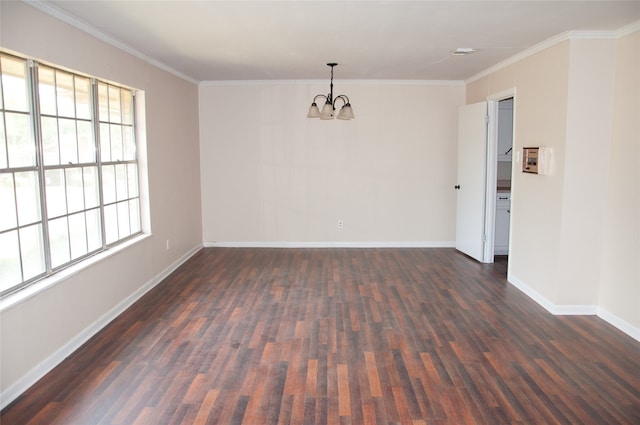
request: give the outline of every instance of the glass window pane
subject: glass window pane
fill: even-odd
[[[37,93],[30,99],[30,61],[0,53],[0,168],[5,172],[0,175],[0,291],[30,279],[39,278],[52,268],[56,270],[75,260],[102,249],[105,242],[112,244],[140,230],[140,211],[138,165],[122,163],[136,160],[134,118],[134,96],[132,91],[102,82],[95,82],[90,78],[42,64],[37,64]],[[40,117],[34,130],[31,106],[37,100]],[[94,111],[98,112],[99,134],[94,134]],[[98,168],[98,156],[106,165]],[[42,138],[36,146],[35,134]],[[43,208],[46,208],[47,222],[43,217]],[[46,205],[42,205],[44,194]]]
[[[40,200],[39,193],[40,192],[38,175],[36,171],[23,172],[15,173],[15,179],[17,203],[18,219],[20,225],[32,224],[41,220]]]
[[[131,234],[130,227],[129,208],[129,204],[126,200],[125,202],[121,202],[117,203],[118,220],[119,238],[121,239],[126,237]]]
[[[7,148],[5,133],[4,124],[4,113],[0,113],[0,168],[8,168],[7,152],[6,148]]]
[[[4,108],[7,110],[29,112],[28,87],[28,83],[26,77],[27,68],[26,67],[26,61],[21,59],[4,56],[2,56],[0,65],[2,72],[2,85],[4,100]]]
[[[84,198],[83,175],[82,168],[70,168],[65,170],[66,184],[67,210],[70,214],[84,209]]]
[[[28,280],[41,274],[46,271],[44,251],[42,226],[40,223],[35,225],[30,226],[20,229],[20,241],[24,280]]]
[[[41,117],[41,123],[42,139],[44,162],[45,165],[60,165],[60,160],[58,138],[58,122],[57,118],[49,117]]]
[[[76,134],[76,121],[68,119],[59,119],[59,135],[60,141],[61,163],[66,164],[70,163],[74,164],[78,163],[77,137]]]
[[[118,217],[117,213],[116,204],[105,206],[104,211],[105,229],[106,243],[110,244],[118,240]]]
[[[82,163],[91,163],[95,162],[95,150],[93,140],[92,129],[92,125],[90,121],[77,121],[78,140],[79,162]]]
[[[82,213],[71,215],[69,217],[70,245],[71,253],[71,260],[76,259],[88,253],[87,248],[86,225],[84,212],[80,212]]]
[[[99,206],[99,195],[98,186],[97,167],[84,167],[83,172],[84,188],[85,204],[85,208],[93,208]]]
[[[4,291],[21,282],[22,278],[20,260],[20,253],[18,241],[18,231],[10,231],[12,232],[0,233],[0,291]]]
[[[121,104],[120,89],[113,86],[108,86],[109,104],[109,121],[113,123],[122,123],[121,114]]]
[[[49,234],[51,253],[51,266],[54,268],[70,261],[69,244],[69,236],[67,222],[67,216],[57,219],[49,221]]]
[[[111,147],[110,128],[108,124],[100,124],[100,136],[101,158],[102,162],[111,162],[112,160],[111,151]]]
[[[45,170],[46,196],[46,200],[47,212],[49,219],[67,214],[67,206],[65,188],[64,170],[59,169],[55,170]]]
[[[13,174],[0,174],[0,205],[2,205],[0,208],[0,231],[11,229],[17,227],[17,216],[16,212],[14,188]]]
[[[115,170],[113,165],[107,165],[102,167],[102,181],[103,195],[104,203],[107,204],[114,203],[116,200],[116,189]]]
[[[106,83],[99,83],[98,86],[99,108],[99,122],[109,122],[108,112],[109,114],[109,108],[108,89]]]
[[[136,151],[135,147],[135,143],[133,135],[133,128],[128,126],[122,126],[123,146],[123,160],[135,160]]]
[[[122,132],[122,129],[120,125],[110,125],[111,149],[111,156],[113,161],[123,160]]]
[[[122,122],[129,125],[133,124],[133,99],[132,92],[128,90],[123,89],[121,92],[122,98]]]
[[[51,115],[56,115],[56,95],[54,74],[54,70],[40,65],[38,68],[38,79],[40,103],[40,110],[42,114]]]
[[[75,80],[76,112],[76,117],[82,119],[91,119],[90,87],[91,87],[89,78],[75,76]]]
[[[35,145],[32,138],[30,123],[30,118],[28,114],[6,113],[5,115],[6,133],[9,162],[9,167],[22,167],[33,166],[36,164],[35,159]]]
[[[128,189],[128,195],[130,198],[137,197],[139,193],[138,188],[138,171],[137,164],[128,164],[127,167]]]
[[[86,220],[87,236],[88,252],[92,252],[102,247],[102,241],[100,219],[100,214],[98,209],[94,209],[86,211]]]
[[[75,117],[75,111],[74,88],[73,75],[63,71],[57,70],[56,73],[56,88],[58,112],[58,116]]]
[[[124,200],[128,198],[128,194],[127,187],[128,189],[127,173],[127,169],[126,164],[119,164],[115,166],[116,184],[116,195],[118,201]]]
[[[131,234],[137,233],[141,230],[140,217],[139,199],[136,198],[129,201],[129,208],[130,220]]]

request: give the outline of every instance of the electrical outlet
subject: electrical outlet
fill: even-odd
[[[340,230],[341,229],[344,227],[344,224],[342,220],[338,220],[337,222],[337,226]]]
[[[170,250],[170,241],[168,238],[166,241],[166,249],[167,251]]]

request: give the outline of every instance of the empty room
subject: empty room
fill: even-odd
[[[640,424],[640,109],[640,1],[48,1],[0,0],[0,424],[386,424]]]

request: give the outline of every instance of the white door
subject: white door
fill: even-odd
[[[457,182],[455,186],[457,194],[456,242],[455,248],[482,263],[484,259],[485,235],[486,152],[487,140],[487,103],[483,102],[461,107],[459,111],[458,126],[458,167]]]

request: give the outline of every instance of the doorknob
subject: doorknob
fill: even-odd
[[[456,185],[455,184],[454,189],[459,190],[460,189],[460,185]]]

